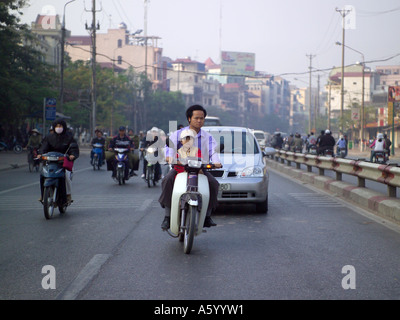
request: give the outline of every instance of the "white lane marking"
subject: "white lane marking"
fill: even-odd
[[[90,282],[99,272],[101,268],[107,261],[111,256],[111,254],[96,254],[89,262],[81,271],[78,275],[66,289],[57,296],[56,300],[75,300],[79,294]]]

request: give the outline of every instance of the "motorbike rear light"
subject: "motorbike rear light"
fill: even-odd
[[[64,159],[64,157],[48,156],[43,156],[42,159],[46,161],[63,161]]]

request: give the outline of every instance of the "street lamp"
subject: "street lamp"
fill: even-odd
[[[70,3],[75,1],[76,0],[72,0],[67,2],[64,6],[63,15],[62,25],[61,30],[62,30],[61,43],[61,52],[60,81],[60,95],[59,99],[60,105],[60,112],[64,111],[63,110],[63,102],[64,82],[64,57],[65,37],[65,12],[66,6]]]
[[[359,51],[352,48],[346,45],[344,45],[347,48],[355,52],[360,54],[362,57],[362,64],[361,62],[362,68],[362,90],[361,109],[361,114],[360,143],[360,151],[363,151],[363,147],[364,147],[363,143],[364,135],[365,119],[364,104],[365,81],[365,59],[364,54]],[[340,42],[336,42],[336,45],[342,45]]]

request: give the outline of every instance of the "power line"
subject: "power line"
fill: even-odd
[[[200,75],[221,76],[246,76],[247,78],[251,78],[258,79],[266,77],[261,75],[259,76],[253,76],[237,74],[234,75],[226,73],[212,73],[197,71],[184,70],[180,70],[179,73],[184,73]],[[370,63],[385,62],[400,56],[400,53],[398,53],[385,58],[365,61],[365,64]],[[305,71],[301,72],[289,72],[272,75],[278,77],[290,76],[303,75],[308,75],[310,71]],[[328,68],[313,68],[313,73],[321,72],[324,73],[332,71],[335,67],[330,67]],[[123,62],[135,69],[145,68],[145,65],[135,66],[125,60],[119,60]],[[108,59],[112,62],[119,61],[116,59],[114,59],[102,53],[96,52],[96,55],[104,57]],[[74,44],[67,42],[66,44],[79,49],[86,52],[91,52],[91,51]],[[171,68],[165,67],[149,66],[147,67],[155,67],[153,68],[169,71],[175,71]],[[354,65],[354,63],[350,64],[344,66],[349,67]]]
[[[390,13],[398,11],[400,11],[400,7],[397,7],[392,9],[383,11],[371,11],[357,10],[358,13],[362,15],[368,16],[376,16]]]

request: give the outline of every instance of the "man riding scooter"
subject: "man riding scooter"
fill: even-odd
[[[332,137],[331,132],[328,128],[325,132],[325,133],[321,138],[319,143],[318,152],[319,155],[325,155],[327,151],[330,151],[332,154],[333,156],[333,151],[335,144],[335,139]]]
[[[203,159],[207,162],[211,161],[218,168],[222,167],[218,154],[215,151],[217,143],[211,134],[201,129],[204,124],[204,121],[207,114],[206,110],[201,105],[193,105],[186,110],[186,117],[190,125],[175,132],[173,132],[169,138],[169,145],[166,149],[166,162],[177,164],[176,160],[177,150],[181,148],[182,144],[180,138],[182,130],[192,129],[196,134],[194,145],[200,149]],[[165,207],[165,217],[161,226],[162,229],[168,229],[170,226],[171,202],[174,183],[177,172],[175,169],[171,169],[162,182],[162,192],[159,199],[159,202],[164,209]],[[216,209],[218,204],[217,199],[219,184],[217,180],[208,172],[205,171],[204,174],[208,179],[210,191],[210,199],[204,224],[204,227],[217,226],[211,218],[212,211]]]
[[[101,155],[99,159],[99,163],[102,164],[104,161],[104,154],[105,140],[103,136],[103,132],[101,130],[97,129],[95,130],[96,136],[96,137],[92,139],[92,145],[97,144],[102,145],[102,151]],[[91,153],[91,164],[93,165],[94,150],[92,148]]]
[[[113,151],[119,141],[123,142],[124,141],[129,142],[129,149],[132,150],[134,146],[132,141],[126,134],[126,129],[124,126],[120,126],[122,127],[119,127],[119,133],[111,140],[109,145],[108,148],[109,151]],[[116,163],[117,161],[114,156],[114,153],[112,153],[112,158],[107,159],[107,166],[113,171],[112,175],[112,179],[116,177]],[[129,180],[129,164],[130,162],[129,157],[131,154],[129,151],[128,156],[128,160],[125,162],[127,162],[125,166],[125,180]]]
[[[157,127],[153,127],[150,131],[148,131],[146,136],[140,148],[140,151],[143,152],[150,146],[154,144],[158,144],[158,140],[161,139],[159,130]],[[155,173],[156,179],[154,180],[158,181],[161,177],[161,167],[159,162],[158,161],[155,165]],[[142,178],[144,179],[146,175],[146,170],[148,163],[148,162],[145,157],[143,160],[143,173],[141,177]],[[155,156],[158,157],[158,153],[162,150],[158,151],[157,149]]]

